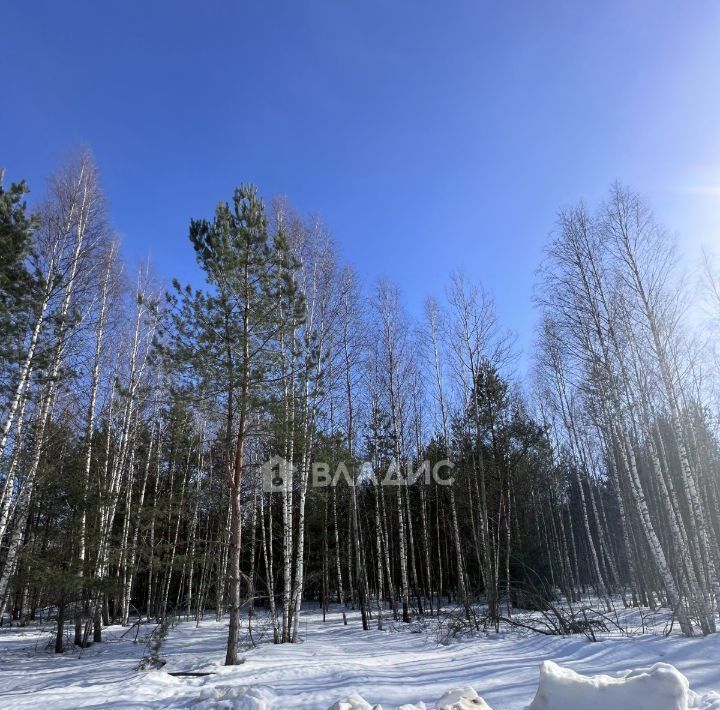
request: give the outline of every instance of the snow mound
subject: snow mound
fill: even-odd
[[[540,678],[537,693],[527,710],[720,710],[720,693],[712,692],[701,695],[690,690],[688,679],[672,665],[665,663],[657,663],[649,667],[626,671],[615,676],[603,675],[585,676],[550,661],[544,661],[540,666]],[[493,710],[471,686],[448,689],[430,708],[423,702],[398,705],[397,710],[478,710]],[[382,710],[381,705],[373,705],[356,692],[335,703],[327,710]]]
[[[449,690],[440,698],[436,702],[436,710],[491,710],[489,705],[482,699],[472,687],[463,687]]]
[[[690,707],[700,710],[720,710],[720,693],[712,691],[702,696],[696,694],[691,691],[691,698]]]
[[[433,706],[434,710],[492,710],[472,687],[468,686],[449,690],[442,695]],[[380,705],[373,706],[357,693],[354,693],[344,699],[333,704],[328,710],[383,710]],[[405,704],[398,706],[397,710],[428,710],[424,702],[416,704]]]
[[[378,705],[373,706],[357,693],[352,693],[352,694],[343,699],[333,704],[328,710],[382,710],[382,706]]]
[[[583,676],[569,669],[562,668],[551,661],[544,661],[540,667],[540,681],[538,690],[528,710],[606,710],[611,707],[615,710],[687,710],[695,705],[695,694],[690,692],[687,678],[672,665],[664,663],[657,663],[651,667],[629,671],[620,677],[612,677],[607,675]]]

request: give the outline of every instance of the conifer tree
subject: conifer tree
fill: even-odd
[[[183,370],[187,389],[198,402],[212,397],[214,403],[224,403],[224,464],[230,499],[229,564],[228,579],[230,621],[225,665],[237,664],[237,647],[240,618],[241,498],[243,474],[246,463],[245,450],[251,415],[265,394],[260,386],[272,359],[272,341],[278,328],[273,292],[276,286],[277,266],[269,236],[264,206],[253,185],[235,189],[232,202],[218,204],[212,223],[203,219],[191,221],[190,236],[198,263],[203,270],[209,287],[207,291],[180,290],[178,284],[170,302],[175,306],[169,352],[177,366]]]
[[[26,182],[14,183],[6,190],[3,186],[3,171],[0,169],[0,255],[0,330],[0,358],[9,364],[15,361],[18,337],[24,335],[27,329],[27,323],[40,279],[29,264],[33,251],[32,234],[36,219],[27,213],[26,203],[24,199],[29,190]]]

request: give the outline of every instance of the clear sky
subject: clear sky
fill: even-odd
[[[160,274],[193,281],[198,277],[186,231],[190,217],[205,216],[241,182],[255,182],[265,197],[284,192],[301,212],[321,214],[335,235],[343,258],[355,266],[365,282],[388,275],[400,284],[411,312],[419,313],[425,292],[441,292],[449,270],[459,267],[494,291],[502,319],[529,348],[535,316],[530,302],[535,271],[558,208],[582,197],[593,204],[616,178],[643,192],[693,255],[704,244],[720,246],[720,2],[714,0],[495,1],[343,0],[146,2],[13,0],[0,9],[0,159],[9,179],[27,178],[38,193],[51,170],[76,147],[85,143],[94,150],[127,258],[133,262],[151,253]]]

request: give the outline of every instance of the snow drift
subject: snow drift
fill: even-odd
[[[452,689],[443,694],[432,706],[432,710],[491,710],[490,706],[481,698],[473,688],[467,686]],[[334,704],[327,710],[383,710],[381,705],[372,705],[356,692]],[[416,704],[405,704],[398,706],[397,710],[431,710],[423,702]]]
[[[481,698],[473,688],[469,687],[448,690],[441,698],[436,701],[436,706],[437,710],[491,710],[489,705]]]
[[[621,677],[612,677],[607,675],[583,676],[569,669],[563,668],[551,661],[544,661],[540,667],[540,681],[538,690],[529,710],[600,710],[611,708],[615,710],[686,710],[694,705],[695,694],[690,695],[688,679],[672,665],[665,663],[657,663],[651,667],[629,671]]]
[[[538,690],[528,710],[609,710],[689,710],[693,708],[705,710],[717,710],[720,706],[720,695],[712,693],[702,697],[690,690],[688,679],[672,665],[665,663],[657,663],[650,667],[627,671],[616,677],[605,675],[585,676],[546,660],[540,667],[540,680]],[[470,686],[448,690],[432,706],[432,710],[491,710],[490,706]],[[372,705],[357,693],[353,694],[331,706],[328,710],[382,710],[381,705]],[[400,705],[397,710],[431,710],[424,703]]]

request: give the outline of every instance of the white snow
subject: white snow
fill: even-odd
[[[417,704],[403,704],[397,707],[397,710],[488,710],[492,710],[477,693],[473,688],[469,687],[455,688],[448,691],[432,705],[432,709],[428,708],[422,701]],[[328,710],[383,710],[379,704],[373,706],[358,694],[354,693],[346,698],[333,704]]]
[[[612,677],[607,675],[583,676],[570,669],[561,667],[551,661],[541,663],[539,688],[529,710],[574,710],[579,707],[585,710],[605,710],[612,707],[621,710],[688,710],[690,696],[688,679],[668,663],[658,663],[649,668],[634,670],[619,677]]]
[[[489,706],[477,693],[472,687],[455,688],[447,692],[435,702],[437,710],[480,710],[485,709],[489,710]]]
[[[720,669],[720,633],[701,638],[684,638],[675,631],[667,637],[661,633],[666,619],[641,627],[638,621],[635,636],[607,635],[594,644],[582,636],[556,637],[518,631],[468,637],[440,646],[431,621],[425,626],[396,624],[396,630],[362,632],[357,614],[351,614],[349,626],[343,626],[340,612],[329,612],[326,624],[316,612],[303,612],[301,627],[302,644],[276,646],[266,640],[255,649],[243,651],[243,664],[230,668],[222,666],[228,621],[181,622],[172,629],[160,655],[168,662],[161,670],[135,671],[144,650],[144,643],[133,643],[133,633],[122,636],[128,629],[112,627],[106,631],[106,641],[82,651],[72,650],[57,656],[46,646],[53,630],[0,628],[0,708],[75,708],[112,705],[116,708],[171,708],[200,707],[237,708],[241,710],[300,709],[325,710],[354,694],[372,707],[428,710],[444,706],[475,709],[487,707],[475,701],[475,693],[493,710],[527,709],[538,691],[540,662],[551,661],[558,666],[544,665],[542,684],[546,692],[568,690],[579,677],[568,672],[597,677],[585,689],[602,686],[604,693],[632,692],[638,687],[644,703],[651,696],[653,679],[671,690],[673,702],[682,702],[682,688],[686,689],[687,707],[720,710]],[[621,708],[615,701],[582,700],[581,704],[549,705],[536,698],[533,708]],[[684,707],[677,704],[661,705],[633,705],[632,710]],[[168,671],[212,673],[201,677],[170,676]],[[628,611],[621,621],[631,623],[636,612]],[[690,691],[681,682],[688,679]],[[646,669],[630,674],[632,668]]]
[[[352,693],[351,695],[333,704],[328,710],[372,710],[373,706],[369,703],[357,693]]]

